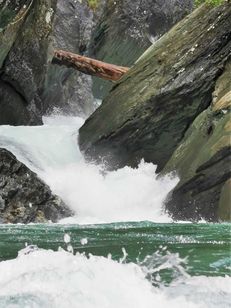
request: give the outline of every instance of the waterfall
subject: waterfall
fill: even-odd
[[[159,222],[167,222],[171,221],[167,214],[163,213],[163,202],[169,192],[176,184],[179,179],[168,176],[161,179],[157,179],[155,174],[156,166],[150,163],[140,162],[138,168],[133,169],[129,167],[125,167],[116,171],[106,173],[102,170],[102,166],[86,163],[77,145],[78,130],[83,123],[83,119],[76,117],[53,116],[44,118],[44,125],[31,127],[23,126],[16,127],[10,126],[0,126],[0,147],[4,147],[13,152],[19,160],[23,162],[41,177],[51,188],[53,192],[61,197],[66,203],[76,213],[76,217],[66,219],[62,222],[81,223],[93,223],[127,221],[136,221],[147,220]]]

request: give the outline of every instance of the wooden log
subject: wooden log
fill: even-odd
[[[106,80],[115,81],[119,80],[129,69],[128,67],[124,67],[111,64],[100,61],[90,58],[69,52],[61,50],[55,50],[54,55],[52,62],[54,64],[63,65],[68,67],[73,68],[83,73],[90,75],[96,76]]]

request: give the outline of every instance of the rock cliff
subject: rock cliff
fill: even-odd
[[[121,0],[119,1],[107,0],[105,8],[93,34],[90,52],[92,56],[100,60],[111,63],[124,66],[131,66],[148,47],[175,24],[191,11],[193,7],[193,0],[132,0]],[[98,98],[103,98],[108,92],[114,84],[94,78],[93,89],[94,95]]]
[[[92,92],[92,78],[88,76],[71,69],[54,65],[49,65],[48,74],[46,78],[46,82],[44,94],[44,103],[47,112],[52,112],[55,108],[65,114],[78,115],[86,118],[88,116],[95,110],[94,99]],[[91,40],[92,33],[94,29],[98,16],[90,7],[87,1],[76,1],[70,0],[68,1],[58,0],[56,10],[52,34],[53,44],[53,48],[64,50],[79,54],[86,53]],[[102,9],[97,8],[98,15]]]
[[[171,172],[176,170],[181,180],[169,197],[169,199],[166,203],[167,208],[174,218],[183,219],[206,219],[211,221],[226,220],[231,220],[231,141],[231,61],[228,61],[223,73],[218,79],[216,83],[212,104],[196,118],[187,131],[185,136],[167,164],[163,173]]]
[[[40,124],[43,112],[42,95],[47,68],[47,62],[49,58],[48,51],[49,43],[49,37],[51,30],[53,17],[56,4],[56,0],[40,0],[36,1],[32,0],[10,1],[3,0],[0,4],[1,23],[0,42],[1,49],[0,56],[0,124],[22,125],[33,124]]]
[[[227,192],[230,182],[229,154],[230,138],[229,128],[230,124],[229,102],[230,96],[230,71],[228,62],[231,52],[231,5],[229,1],[219,6],[203,5],[180,22],[148,49],[130,70],[113,88],[100,107],[85,123],[80,130],[79,144],[87,159],[106,163],[109,169],[114,169],[129,165],[135,167],[142,158],[157,165],[157,171],[176,171],[180,176],[181,180],[167,205],[168,210],[176,219],[195,219],[204,218],[215,221],[228,215],[227,205],[221,202],[221,189],[224,201],[229,204],[229,197]]]

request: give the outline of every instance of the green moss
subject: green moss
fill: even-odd
[[[1,11],[0,14],[0,28],[5,28],[13,19],[16,15],[15,11],[11,10],[7,8],[6,9]]]
[[[100,2],[100,0],[87,0],[89,7],[93,10],[97,9],[98,6]]]
[[[196,7],[197,6],[198,6],[203,3],[206,3],[214,5],[218,5],[222,4],[225,0],[195,0]]]

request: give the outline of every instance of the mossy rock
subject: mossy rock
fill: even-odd
[[[211,105],[212,95],[217,79],[223,70],[231,49],[231,3],[226,3],[218,7],[203,5],[179,23],[147,50],[144,54],[122,79],[117,83],[98,109],[85,123],[80,130],[79,139],[80,148],[88,160],[93,160],[99,162],[106,162],[111,170],[127,165],[136,166],[143,157],[147,161],[158,165],[158,172],[162,170],[183,139],[187,130],[194,120]]]
[[[231,2],[225,2],[222,6],[203,5],[177,25],[146,51],[138,61],[122,79],[117,83],[98,109],[85,123],[80,130],[79,141],[80,147],[87,159],[108,164],[108,169],[115,169],[128,165],[136,167],[141,158],[158,165],[157,171],[163,174],[169,172],[178,173],[180,181],[166,203],[167,210],[175,219],[194,220],[205,219],[209,221],[218,221],[228,216],[229,208],[227,187],[230,176],[230,147],[230,62],[227,62],[230,56],[231,44]]]
[[[180,179],[179,183],[172,193],[166,206],[169,212],[177,219],[204,219],[213,221],[224,220],[230,220],[231,206],[231,199],[228,190],[230,186],[231,170],[231,92],[230,75],[231,77],[231,61],[227,63],[224,72],[218,80],[216,86],[213,97],[213,102],[211,106],[197,117],[186,133],[183,140],[175,151],[162,173],[167,173],[172,171],[176,171]]]
[[[112,0],[107,0],[106,3],[104,13],[97,25],[92,41],[90,53],[92,57],[110,63],[123,66],[132,66],[134,63],[153,42],[166,32],[192,10],[193,4],[193,0],[174,0],[170,1],[166,0],[142,0],[144,1],[136,0],[131,1],[125,0],[116,1]],[[111,82],[105,81],[98,78],[94,78],[93,89],[94,95],[98,98],[104,98],[113,85]]]

